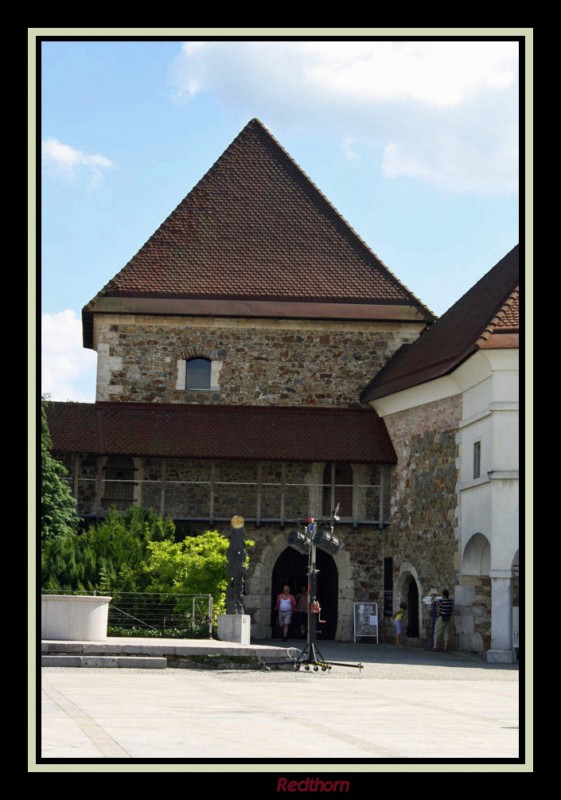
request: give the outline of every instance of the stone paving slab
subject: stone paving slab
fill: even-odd
[[[517,759],[519,751],[518,669],[506,664],[504,669],[461,654],[434,654],[382,645],[372,651],[362,670],[335,666],[328,672],[235,670],[212,672],[174,669],[149,671],[137,669],[101,670],[82,668],[43,668],[42,757],[77,760],[88,758],[149,759],[167,758],[187,760],[232,759],[248,763],[258,760],[328,759],[331,764],[349,758],[370,761],[393,759]],[[331,643],[324,651],[350,662],[359,648]]]

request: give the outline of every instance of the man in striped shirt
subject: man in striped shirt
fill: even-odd
[[[441,598],[435,598],[433,595],[432,601],[436,606],[438,615],[436,621],[434,634],[433,651],[437,651],[440,638],[443,637],[444,644],[443,651],[447,653],[449,640],[449,632],[450,624],[454,609],[454,602],[450,599],[448,589],[443,589]]]

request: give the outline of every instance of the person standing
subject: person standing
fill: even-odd
[[[401,643],[401,636],[402,624],[407,604],[402,601],[398,610],[394,614],[392,618],[394,623],[395,629],[395,644],[398,646],[403,646]]]
[[[451,619],[454,612],[454,604],[449,595],[448,589],[444,589],[440,598],[432,596],[432,603],[436,605],[437,612],[437,616],[434,635],[433,651],[437,651],[440,639],[443,638],[443,651],[447,653],[449,641],[449,635]]]
[[[291,621],[293,613],[296,607],[296,602],[295,598],[290,592],[290,586],[286,584],[283,587],[283,591],[278,596],[275,608],[278,613],[278,622],[283,631],[283,641],[287,641],[288,637],[288,631]]]

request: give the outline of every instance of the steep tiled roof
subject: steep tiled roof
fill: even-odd
[[[478,348],[496,346],[517,347],[519,324],[519,246],[517,245],[487,273],[440,318],[424,331],[419,338],[410,345],[403,346],[374,378],[362,392],[360,398],[363,403],[397,392],[442,376],[453,370]]]
[[[87,314],[101,297],[293,300],[310,302],[367,303],[413,306],[424,320],[430,321],[435,317],[387,268],[352,229],[258,119],[252,119],[206,174],[120,272],[110,281],[84,310]]]
[[[519,286],[516,289],[505,303],[498,315],[498,319],[495,325],[495,328],[509,327],[519,329]]]
[[[519,287],[517,286],[510,296],[505,302],[497,314],[491,321],[480,338],[479,343],[483,346],[482,342],[488,341],[493,333],[499,333],[509,331],[519,331]]]
[[[395,463],[396,456],[384,423],[371,409],[294,408],[126,403],[101,403],[91,404],[50,402],[46,409],[54,451],[116,455],[218,459],[298,461],[344,461],[360,463]]]

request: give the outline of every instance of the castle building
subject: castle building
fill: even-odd
[[[83,345],[98,352],[96,403],[49,403],[48,416],[55,455],[66,464],[80,515],[90,520],[101,518],[112,505],[124,509],[135,502],[173,518],[184,535],[195,535],[211,527],[227,533],[232,515],[244,516],[248,536],[255,540],[244,603],[255,640],[271,636],[272,600],[285,581],[295,590],[305,582],[306,558],[288,545],[287,534],[299,518],[328,516],[338,501],[342,508],[336,534],[344,546],[336,554],[318,553],[319,590],[325,617],[324,638],[352,639],[354,601],[377,601],[387,614],[399,593],[414,597],[401,562],[402,491],[426,491],[423,483],[402,487],[402,440],[384,406],[376,407],[384,374],[431,331],[436,317],[381,262],[261,123],[254,119],[246,126],[219,159],[120,272],[83,309]],[[410,628],[410,640],[422,642],[424,582],[440,578],[454,585],[457,568],[432,564],[430,549],[425,556],[426,569],[412,566],[408,576],[415,580],[419,602],[417,629]],[[434,517],[446,516],[446,536],[456,542],[456,479],[433,506]],[[451,412],[442,459],[453,452],[461,418]],[[479,526],[493,553],[490,530]],[[438,538],[442,525],[430,534]]]

